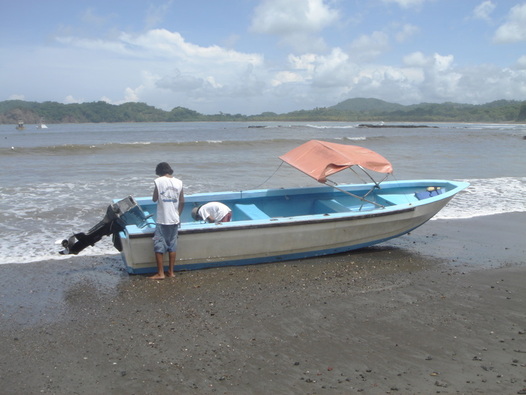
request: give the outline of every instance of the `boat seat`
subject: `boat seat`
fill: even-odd
[[[252,220],[269,219],[270,217],[261,210],[254,204],[235,204],[235,208],[239,211],[245,216]]]
[[[145,218],[145,226],[152,225],[156,225],[155,221],[153,218],[153,214],[151,214],[147,211],[143,210]]]
[[[137,226],[138,228],[142,228],[150,224],[155,224],[155,222],[152,217],[154,217],[149,212],[144,210],[138,205],[129,210],[122,214],[121,219],[127,226]]]
[[[351,209],[334,200],[316,200],[315,202],[315,206],[316,212],[326,213],[335,212],[346,212],[351,211]]]
[[[414,200],[407,195],[403,194],[378,194],[377,196],[385,201],[387,205],[392,205],[407,204]]]
[[[156,226],[153,216],[148,213],[150,212],[144,211],[144,214],[146,218],[142,225],[132,224],[126,225],[127,232],[128,232],[131,238],[147,233],[151,233]]]

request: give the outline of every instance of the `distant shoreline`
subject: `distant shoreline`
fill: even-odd
[[[105,122],[46,122],[45,125],[69,125],[96,124],[129,124],[152,123],[243,123],[251,123],[246,127],[256,129],[265,127],[265,123],[296,122],[322,123],[326,122],[339,123],[348,123],[357,124],[356,126],[362,128],[438,128],[436,125],[449,124],[484,125],[526,125],[526,121],[522,122],[505,121],[499,122],[467,121],[429,121],[426,126],[425,121],[414,121],[415,125],[412,125],[413,121],[393,121],[383,125],[358,121],[326,120],[311,120],[307,121],[293,120],[264,120],[260,121],[248,120],[193,120],[186,121],[127,121]],[[37,127],[39,123],[25,123],[25,130],[40,129]],[[0,125],[11,125],[14,129],[17,124],[5,123],[0,123]]]
[[[10,124],[17,125],[20,121],[26,124],[93,123],[144,122],[201,122],[205,121],[218,122],[224,121],[229,122],[239,121],[252,122],[387,122],[403,122],[407,123],[418,122],[518,123],[526,121],[526,102],[513,100],[498,100],[487,104],[438,103],[424,103],[409,105],[404,105],[371,98],[356,98],[346,100],[330,107],[321,107],[308,110],[298,110],[286,113],[265,112],[255,115],[233,114],[220,112],[219,114],[202,114],[194,110],[179,106],[167,111],[142,103],[132,102],[116,105],[101,101],[95,102],[66,104],[55,102],[30,102],[19,100],[0,101],[0,124]]]

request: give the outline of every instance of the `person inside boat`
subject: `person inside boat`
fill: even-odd
[[[156,227],[153,239],[154,245],[154,250],[158,272],[150,278],[159,280],[165,278],[163,256],[168,252],[169,260],[168,277],[174,277],[174,267],[176,256],[178,228],[180,221],[180,216],[183,210],[184,204],[183,182],[173,176],[173,170],[167,162],[160,162],[156,168],[156,175],[159,177],[154,180],[155,185],[152,200],[157,203]]]
[[[226,205],[222,203],[218,202],[210,202],[200,206],[194,207],[192,211],[192,216],[194,220],[199,221],[205,221],[211,223],[230,222],[232,217],[232,212],[230,208]]]

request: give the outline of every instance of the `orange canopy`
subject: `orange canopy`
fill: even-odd
[[[391,163],[378,153],[362,147],[357,146],[332,143],[316,140],[311,140],[301,145],[281,156],[279,158],[287,163],[320,182],[325,183],[328,176],[355,165],[374,171],[384,173],[391,173],[393,170]]]

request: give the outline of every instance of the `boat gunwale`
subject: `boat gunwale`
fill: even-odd
[[[203,198],[211,198],[228,201],[230,200],[268,198],[309,194],[342,193],[335,190],[333,186],[322,184],[324,185],[313,186],[282,188],[258,189],[250,189],[237,191],[199,192],[184,196],[187,203],[208,200]],[[420,179],[416,180],[392,180],[379,183],[378,191],[388,190],[392,188],[411,188],[417,186],[440,186],[446,184],[450,184],[455,186],[452,190],[446,191],[440,195],[442,197],[449,194],[454,195],[469,185],[466,181],[461,181],[438,179]],[[377,185],[373,183],[365,183],[361,184],[353,183],[351,184],[339,184],[338,187],[347,191],[357,192],[358,191],[368,191]],[[135,197],[136,202],[152,202],[150,197]],[[114,199],[115,202],[121,199]]]

